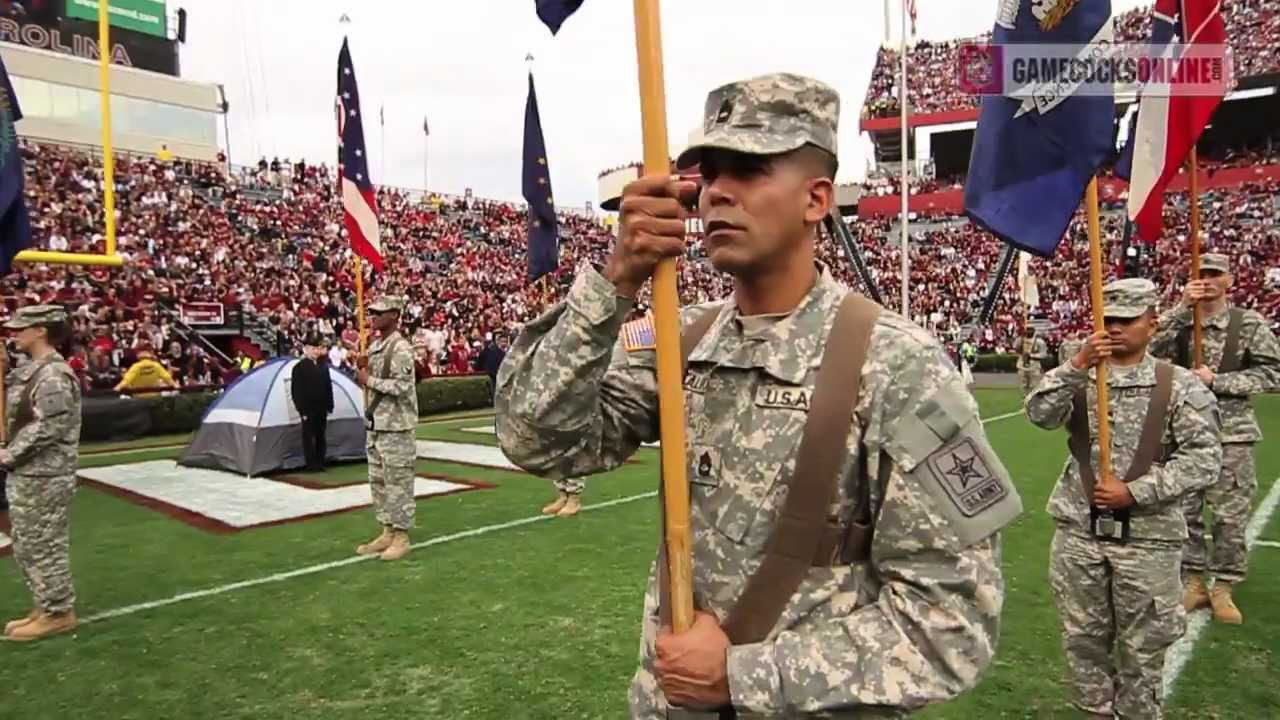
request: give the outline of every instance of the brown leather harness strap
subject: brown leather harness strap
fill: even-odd
[[[815,387],[783,508],[764,549],[766,555],[722,627],[734,644],[756,643],[767,636],[818,557],[828,565],[846,541],[843,533],[832,532],[826,517],[837,487],[841,467],[847,455],[846,445],[858,399],[862,370],[880,307],[859,294],[851,293],[839,304],[815,379]],[[860,497],[849,537],[864,557],[870,540],[870,499]],[[663,624],[670,624],[669,579],[664,540],[660,543],[658,562],[659,615]],[[720,313],[707,312],[688,328],[682,342],[685,361]],[[859,464],[865,482],[866,459]]]
[[[851,293],[844,299],[836,313],[817,373],[809,413],[796,456],[795,470],[790,479],[786,499],[765,547],[765,556],[722,627],[734,644],[755,643],[766,637],[809,572],[826,528],[826,517],[837,488],[839,471],[848,455],[846,440],[852,427],[860,389],[861,371],[867,354],[870,338],[881,308],[860,295]]]
[[[1240,350],[1240,339],[1245,311],[1239,308],[1231,308],[1229,318],[1225,343],[1223,353],[1217,373],[1224,373],[1231,372],[1241,369],[1243,362],[1242,354]]]
[[[1150,398],[1137,448],[1123,481],[1129,483],[1146,474],[1156,462],[1162,462],[1166,453],[1162,440],[1172,397],[1173,365],[1158,360],[1155,364],[1155,388]],[[1086,393],[1083,389],[1075,392],[1071,416],[1068,422],[1068,446],[1076,462],[1086,498],[1091,499],[1097,480],[1091,464],[1092,439],[1088,423],[1089,408],[1087,402]]]

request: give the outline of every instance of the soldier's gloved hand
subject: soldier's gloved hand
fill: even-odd
[[[698,187],[695,182],[678,180],[668,176],[650,176],[633,181],[624,188],[621,199],[619,233],[613,253],[604,266],[603,275],[613,284],[618,295],[634,298],[661,260],[670,257],[680,257],[686,250],[686,222],[690,215],[681,202],[696,195]]]
[[[1080,349],[1071,361],[1072,366],[1078,370],[1083,370],[1097,365],[1111,355],[1114,345],[1107,332],[1103,330],[1094,333],[1087,338]]]
[[[655,669],[659,684],[668,702],[677,706],[694,709],[711,709],[723,707],[731,702],[727,671],[727,653],[731,644],[715,616],[704,612],[697,612],[692,626],[684,633],[674,634],[668,625],[660,629],[655,646]]]

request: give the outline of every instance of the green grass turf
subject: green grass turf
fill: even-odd
[[[364,562],[87,624],[73,635],[27,646],[0,645],[6,683],[0,691],[0,717],[135,718],[609,718],[625,716],[625,694],[635,663],[641,595],[657,537],[655,500],[647,498],[565,519],[541,521],[419,549],[400,563]],[[376,532],[369,509],[222,536],[211,534],[90,488],[80,489],[73,510],[73,560],[82,617],[120,607],[350,557],[354,546]],[[928,718],[1067,718],[1067,693],[1056,621],[1045,577],[1051,525],[1042,508],[1065,456],[1062,435],[1038,431],[1017,416],[988,425],[988,432],[1023,494],[1026,512],[1006,534],[1004,561],[1008,591],[998,660],[976,691],[922,715]],[[1249,622],[1244,628],[1211,627],[1178,684],[1172,717],[1262,718],[1280,716],[1275,665],[1280,611],[1270,601],[1280,589],[1272,568],[1280,550],[1259,547],[1253,557],[1253,578],[1238,595]],[[417,541],[534,516],[554,494],[548,483],[524,474],[421,461],[418,470],[493,483],[497,488],[419,501]],[[637,463],[588,481],[588,505],[652,491],[657,453],[641,450]],[[11,563],[0,566],[0,617],[16,617],[27,610],[27,596]],[[492,422],[471,418],[420,426],[418,437],[491,444],[492,438],[460,430]],[[985,417],[1016,411],[1021,403],[1017,390],[979,390]],[[1280,471],[1280,443],[1259,447],[1260,499]],[[87,466],[175,456],[174,449],[84,459]],[[1280,436],[1280,397],[1259,402],[1266,433]],[[337,483],[362,479],[363,466],[350,464],[310,478]],[[1276,523],[1263,537],[1280,539]]]

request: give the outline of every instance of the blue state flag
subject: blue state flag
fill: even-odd
[[[1114,150],[1114,95],[1085,95],[1069,84],[1059,84],[1049,77],[1037,85],[1049,91],[1024,100],[998,95],[983,96],[965,187],[964,212],[975,222],[1009,244],[1044,258],[1053,255],[1084,195],[1087,185]],[[1062,0],[1047,4],[1042,0],[1002,0],[992,39],[994,57],[999,57],[1001,44],[1035,44],[1078,45],[1112,41],[1114,33],[1110,0]]]
[[[553,35],[557,33],[564,21],[580,8],[584,0],[536,0],[536,14],[551,31]]]
[[[32,245],[31,225],[24,194],[24,169],[19,149],[15,123],[22,118],[21,110],[6,68],[0,58],[0,277],[10,273],[14,256]]]
[[[531,282],[555,270],[558,265],[558,227],[549,173],[549,169],[532,75],[529,75],[524,131],[522,193],[528,204],[528,277]]]

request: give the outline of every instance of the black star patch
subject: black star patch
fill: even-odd
[[[973,441],[966,437],[937,451],[927,459],[925,463],[948,497],[965,517],[973,517],[993,506],[1007,495],[1008,489],[986,464]]]

